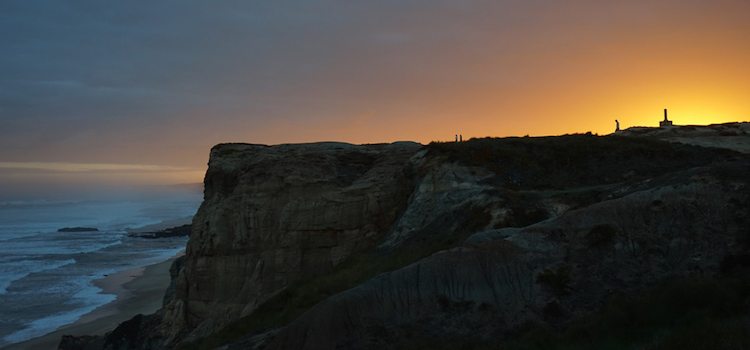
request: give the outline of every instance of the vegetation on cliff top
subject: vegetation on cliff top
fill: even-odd
[[[577,134],[552,137],[494,138],[475,139],[457,143],[432,143],[428,146],[430,151],[445,155],[449,160],[460,164],[485,168],[497,174],[501,186],[527,190],[564,189],[611,184],[629,180],[641,180],[671,172],[728,160],[738,156],[737,152],[724,149],[714,149],[643,138],[622,137],[613,135],[599,136],[588,134]]]

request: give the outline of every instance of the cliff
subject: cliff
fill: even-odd
[[[301,279],[327,273],[353,254],[371,249],[383,238],[403,210],[413,188],[412,178],[408,177],[408,159],[421,145],[412,143],[360,146],[336,143],[268,146],[234,144],[218,145],[212,150],[205,182],[205,199],[193,221],[193,236],[188,244],[184,269],[177,281],[176,301],[169,316],[191,331],[190,337],[205,335],[251,312],[270,297]]]
[[[129,321],[107,336],[72,349],[264,348],[268,349],[413,348],[430,344],[501,347],[520,337],[529,322],[561,329],[577,318],[597,312],[614,295],[639,295],[660,282],[691,276],[717,276],[745,268],[750,246],[747,228],[750,217],[750,157],[733,151],[658,141],[648,137],[569,135],[560,137],[487,139],[424,146],[413,143],[358,145],[331,143],[270,146],[226,143],[212,148],[205,184],[204,201],[194,219],[186,256],[174,283],[174,296],[158,313]]]
[[[325,300],[280,331],[265,349],[326,349],[347,348],[380,349],[396,347],[418,348],[435,340],[456,345],[474,342],[498,346],[506,344],[503,334],[528,322],[552,323],[598,309],[613,292],[632,294],[667,278],[717,272],[722,259],[737,242],[737,229],[748,221],[747,213],[740,217],[731,203],[738,201],[748,203],[748,187],[742,184],[742,194],[722,191],[721,185],[691,182],[671,188],[637,193],[567,213],[561,218],[546,221],[520,229],[493,230],[477,233],[456,248],[436,253],[409,266],[377,276],[363,284]]]

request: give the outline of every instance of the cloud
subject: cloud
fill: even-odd
[[[152,193],[170,189],[170,185],[179,184],[198,183],[205,170],[168,166],[160,166],[140,164],[75,163],[57,162],[0,162],[0,199],[33,197],[50,198],[61,196],[77,197],[91,195],[99,195],[110,193],[132,194],[137,192]]]
[[[178,172],[194,170],[180,167],[133,164],[112,164],[90,163],[75,163],[53,162],[0,162],[0,170],[12,171],[25,170],[52,172],[72,173],[91,172]]]
[[[747,91],[748,69],[746,2],[727,0],[711,2],[669,0],[660,2],[641,0],[625,2],[528,0],[522,1],[459,0],[305,1],[118,1],[5,0],[0,2],[0,138],[0,160],[87,163],[166,164],[200,168],[212,144],[229,141],[280,143],[335,139],[354,143],[407,139],[426,142],[473,128],[479,137],[588,131],[604,113],[621,113],[630,106],[644,106],[646,91],[658,111],[663,103],[683,100],[685,96],[666,96],[680,86],[737,85],[735,91]],[[717,70],[726,69],[724,81],[716,82]],[[593,111],[591,100],[603,107]],[[695,78],[673,83],[680,77]],[[607,117],[607,131],[613,118]]]

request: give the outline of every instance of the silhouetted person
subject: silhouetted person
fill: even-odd
[[[455,138],[455,142],[458,142],[458,136],[456,133]]]
[[[459,141],[462,142],[463,140],[462,139],[462,135],[459,135]]]
[[[614,131],[619,131],[620,129],[620,125],[618,120],[614,120],[616,121],[616,130]]]

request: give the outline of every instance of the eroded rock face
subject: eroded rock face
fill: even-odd
[[[357,146],[338,143],[316,143],[318,144],[266,146],[237,144],[219,145],[213,148],[205,181],[205,199],[193,222],[193,234],[188,244],[185,265],[177,281],[175,301],[168,308],[166,319],[192,331],[197,336],[206,334],[250,312],[271,296],[298,280],[328,272],[352,254],[370,249],[383,238],[403,210],[414,185],[409,175],[409,158],[423,146],[415,143]]]
[[[507,332],[529,320],[558,325],[600,307],[610,293],[635,293],[667,277],[717,273],[721,258],[748,247],[747,224],[750,220],[750,164],[746,158],[719,152],[715,158],[695,150],[707,163],[674,161],[657,171],[650,170],[663,159],[638,155],[644,150],[623,138],[621,154],[636,156],[608,164],[613,168],[604,179],[572,173],[552,179],[575,179],[570,187],[531,186],[518,178],[544,183],[548,174],[538,172],[538,159],[506,147],[492,154],[493,140],[450,144],[462,156],[452,156],[442,148],[409,143],[358,146],[336,143],[270,146],[237,144],[218,145],[212,150],[205,186],[204,202],[195,218],[184,264],[175,282],[174,297],[160,312],[142,319],[137,339],[122,331],[106,337],[110,344],[136,343],[142,349],[164,349],[212,333],[232,321],[248,314],[269,298],[298,281],[329,272],[352,255],[368,252],[389,256],[429,246],[449,237],[440,252],[325,299],[286,327],[264,330],[227,345],[229,349],[265,348],[270,349],[386,349],[406,339],[481,340],[501,347]],[[592,136],[580,136],[580,143],[562,143],[565,157],[570,144],[576,149],[566,161],[577,165],[565,169],[592,169],[591,145],[603,145]],[[520,154],[525,163],[515,162],[516,172],[507,172],[507,163]],[[631,169],[626,176],[618,177],[620,168]],[[84,340],[68,339],[71,344]]]
[[[431,240],[442,235],[451,234],[464,228],[473,213],[486,213],[488,217],[484,222],[473,223],[469,230],[481,230],[492,221],[492,212],[505,213],[506,209],[502,199],[487,193],[494,188],[483,181],[490,179],[495,175],[484,169],[464,166],[454,163],[447,162],[441,157],[430,156],[423,150],[414,155],[411,160],[414,168],[419,170],[419,175],[416,180],[416,184],[407,207],[388,235],[379,245],[379,249],[385,250],[401,248],[405,245],[429,245]]]
[[[568,212],[561,216],[521,229],[492,230],[475,234],[460,247],[440,252],[402,269],[382,274],[359,286],[334,296],[317,305],[278,333],[266,349],[386,349],[406,339],[430,339],[434,337],[464,342],[477,339],[502,347],[507,332],[527,320],[538,322],[557,322],[597,309],[612,292],[632,294],[668,277],[718,273],[722,257],[739,248],[746,235],[744,225],[750,218],[750,187],[746,181],[718,180],[709,174],[694,176],[682,182],[635,192],[625,196]],[[750,169],[746,163],[736,174],[740,177],[747,175]]]

